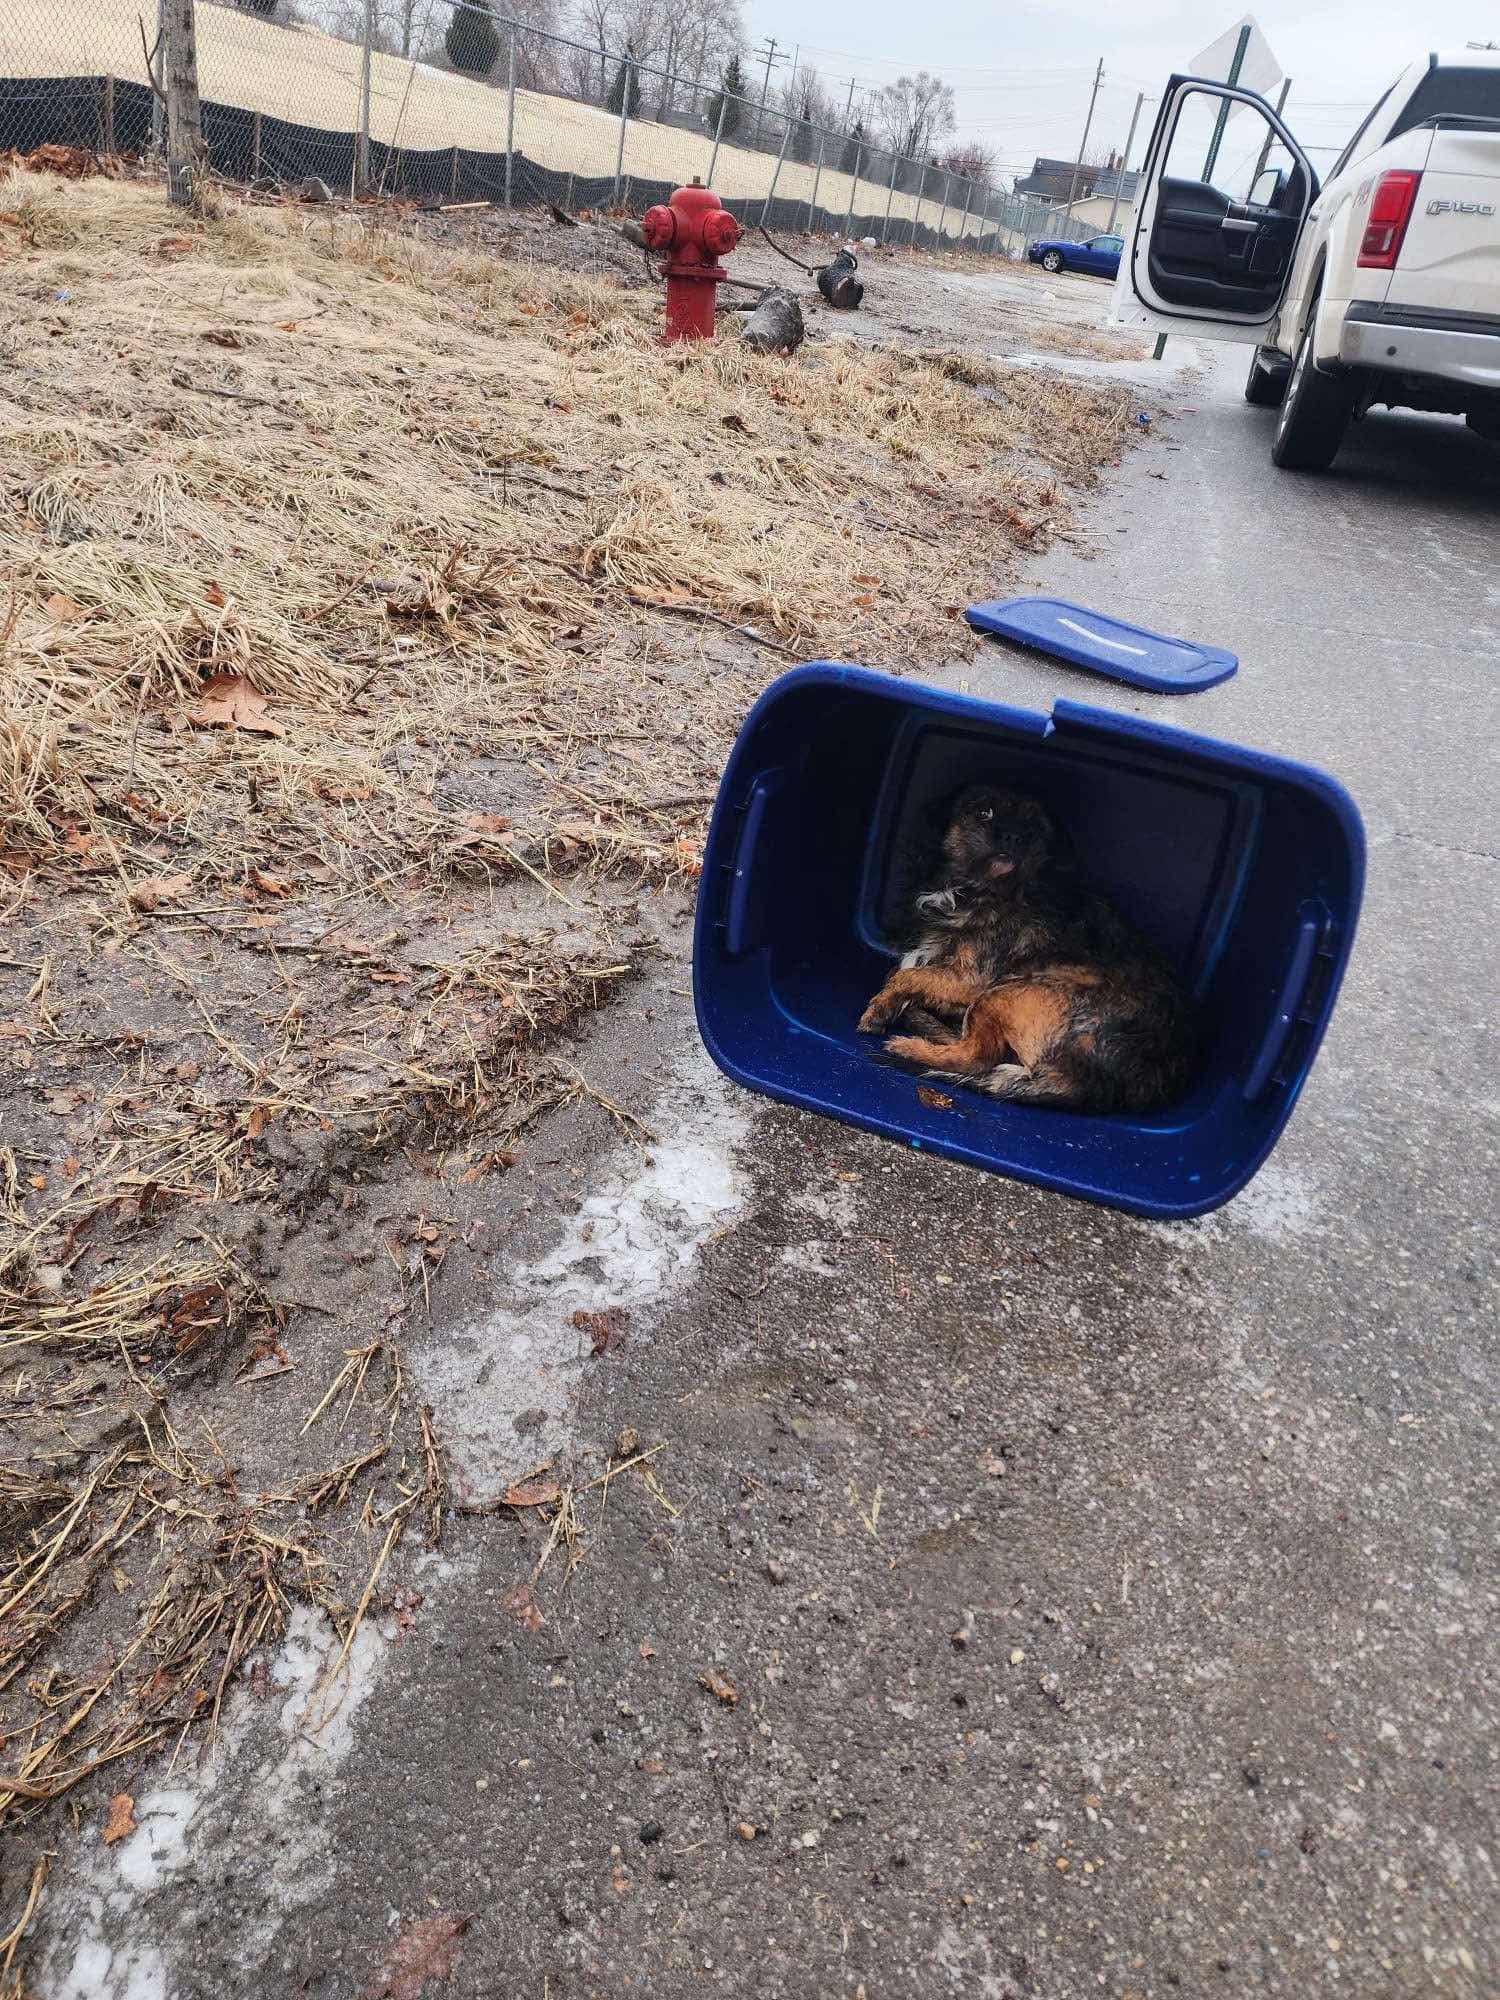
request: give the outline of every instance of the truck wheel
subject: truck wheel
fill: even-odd
[[[1273,462],[1284,469],[1323,471],[1330,466],[1344,438],[1353,408],[1352,386],[1346,377],[1321,374],[1312,363],[1313,318],[1311,314],[1301,336],[1288,382],[1271,451]]]
[[[1288,380],[1288,372],[1277,356],[1277,366],[1271,366],[1271,351],[1263,347],[1259,347],[1253,352],[1244,390],[1245,401],[1257,407],[1280,407],[1285,397]]]
[[[1044,269],[1051,274],[1055,274],[1062,269],[1063,261],[1062,254],[1055,250],[1049,250],[1043,255],[1041,262]]]

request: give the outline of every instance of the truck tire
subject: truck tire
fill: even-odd
[[[1271,450],[1272,462],[1284,469],[1323,471],[1330,466],[1343,440],[1353,409],[1353,388],[1347,377],[1320,373],[1313,364],[1312,342],[1316,307],[1315,301],[1297,348]]]
[[[1259,346],[1253,352],[1244,390],[1245,400],[1254,407],[1280,408],[1285,396],[1289,374],[1284,365],[1269,366],[1270,350]]]
[[[1063,268],[1063,257],[1057,250],[1047,250],[1040,261],[1043,268],[1050,274],[1057,274]]]

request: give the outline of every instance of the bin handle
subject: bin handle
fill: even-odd
[[[1262,1094],[1284,1052],[1306,993],[1317,957],[1322,925],[1317,917],[1309,914],[1301,918],[1288,967],[1272,1010],[1271,1017],[1244,1082],[1241,1096],[1251,1102]]]
[[[751,789],[729,867],[729,879],[723,927],[723,946],[728,955],[737,956],[752,948],[759,940],[751,937],[752,901],[757,853],[768,804],[781,774],[771,773],[757,778]]]

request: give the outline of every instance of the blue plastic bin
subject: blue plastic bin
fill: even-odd
[[[718,1067],[745,1087],[995,1172],[1151,1217],[1191,1217],[1229,1201],[1271,1153],[1315,1058],[1348,960],[1361,898],[1364,842],[1357,808],[1336,780],[1303,765],[1150,722],[1060,699],[1049,717],[846,666],[813,665],[786,673],[755,704],[731,753],[710,824],[697,910],[693,977],[700,1034]],[[966,784],[982,780],[1015,785],[1043,797],[1071,831],[1087,876],[1170,955],[1204,1005],[1209,1046],[1199,1082],[1186,1101],[1158,1114],[1103,1116],[1008,1104],[948,1083],[953,1109],[922,1103],[914,1074],[875,1060],[879,1041],[856,1033],[860,1012],[902,950],[914,891],[931,870],[947,804]]]

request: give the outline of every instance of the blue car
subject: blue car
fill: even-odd
[[[1102,235],[1082,242],[1047,239],[1036,240],[1028,246],[1028,258],[1051,273],[1067,270],[1097,275],[1112,279],[1117,276],[1124,239],[1118,235]]]

